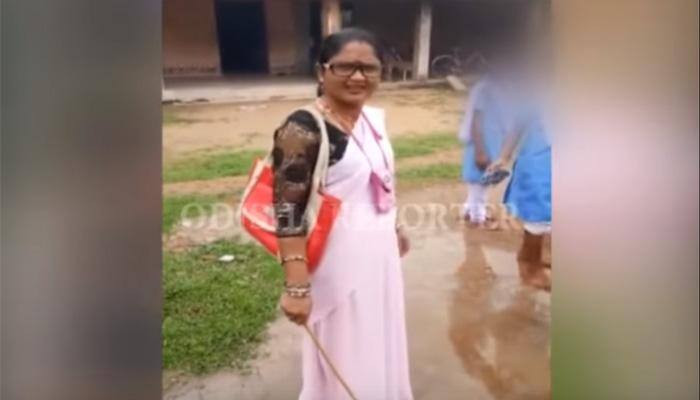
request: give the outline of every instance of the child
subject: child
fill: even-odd
[[[484,76],[472,89],[459,133],[459,138],[465,145],[463,158],[462,177],[467,184],[468,190],[467,198],[463,207],[463,216],[472,224],[477,226],[485,224],[488,218],[486,206],[487,202],[488,186],[483,185],[481,180],[487,167],[498,157],[503,140],[509,129],[509,119],[503,94],[504,90],[502,83],[497,80],[495,74]]]
[[[513,215],[522,220],[524,227],[524,238],[518,257],[521,278],[524,283],[540,289],[551,290],[551,266],[543,263],[542,254],[546,236],[551,235],[551,148],[550,139],[542,117],[538,110],[531,109],[525,111],[515,130],[515,134],[509,137],[504,145],[500,158],[489,167],[489,171],[504,169],[512,158],[516,148],[520,147],[513,168],[512,177],[506,191],[504,202]]]

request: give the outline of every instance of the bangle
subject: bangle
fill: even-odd
[[[293,290],[287,289],[285,292],[287,295],[293,298],[305,298],[310,296],[310,290]]]
[[[291,284],[287,282],[286,281],[284,285],[285,289],[307,289],[311,287],[311,283],[309,282],[305,283]]]
[[[288,256],[283,256],[281,260],[281,262],[284,266],[287,262],[295,261],[299,261],[308,262],[306,257],[302,255],[292,255]]]
[[[302,284],[298,284],[292,285],[285,283],[285,293],[291,297],[298,298],[303,298],[309,296],[311,291],[311,283]]]

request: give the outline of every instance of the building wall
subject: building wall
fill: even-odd
[[[299,0],[265,0],[266,25],[268,44],[268,57],[270,73],[275,75],[284,74],[293,74],[305,72],[308,68],[309,30],[308,16],[309,12],[309,6],[307,1]]]
[[[412,59],[414,39],[414,27],[418,10],[418,1],[392,0],[380,2],[376,0],[353,0],[355,26],[369,30],[375,34],[385,47],[394,47],[404,59],[408,61]]]
[[[433,28],[431,42],[431,57],[450,52],[453,47],[461,47],[467,54],[472,51],[483,50],[491,44],[496,36],[515,27],[513,23],[526,17],[526,13],[533,0],[510,0],[512,1],[460,2],[435,2],[433,10]]]
[[[315,55],[312,54],[312,46],[313,42],[312,33],[310,29],[310,3],[306,0],[293,0],[297,6],[295,7],[296,35],[296,59],[297,73],[306,74],[312,71],[312,59]]]
[[[163,0],[163,70],[165,76],[203,76],[220,75],[221,71],[217,38],[216,23],[214,0]]]
[[[163,26],[164,72],[166,76],[221,75],[217,36],[214,0],[164,0]],[[269,69],[271,74],[303,74],[311,71],[310,56],[311,35],[309,31],[310,13],[309,0],[256,0],[264,2]],[[468,51],[479,47],[484,37],[499,29],[499,18],[495,17],[506,9],[512,12],[515,4],[528,1],[519,0],[512,2],[476,2],[434,1],[431,47],[431,59],[442,53],[449,52],[452,47],[461,46]],[[412,60],[416,18],[419,0],[343,0],[353,5],[353,25],[366,28],[375,33],[385,46],[395,47],[405,60]]]
[[[468,53],[482,48],[490,42],[495,34],[508,28],[513,15],[523,14],[531,2],[539,0],[477,1],[433,0],[430,59],[442,54],[449,53],[455,47],[460,47]],[[347,0],[343,3],[352,3],[354,10],[354,25],[367,29],[376,34],[385,46],[395,47],[404,59],[408,61],[412,60],[415,35],[415,26],[420,0]]]

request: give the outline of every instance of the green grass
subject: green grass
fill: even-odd
[[[275,259],[258,246],[238,244],[227,241],[221,241],[183,253],[165,253],[164,258],[163,282],[164,294],[163,344],[163,364],[165,369],[201,374],[225,367],[246,368],[246,362],[255,356],[257,346],[264,338],[265,329],[268,323],[275,318],[279,296],[283,285],[283,271]],[[228,263],[219,262],[217,258],[226,254],[235,255],[235,261]]]
[[[163,126],[175,125],[180,124],[184,124],[190,122],[188,119],[180,117],[176,113],[171,110],[164,108],[162,112],[162,122]]]
[[[399,169],[397,173],[397,178],[400,183],[418,183],[442,181],[459,181],[461,174],[461,167],[459,164],[447,163],[438,163],[440,164],[435,164]]]
[[[395,153],[395,157],[397,160],[405,158],[423,156],[446,150],[457,149],[461,147],[459,142],[454,133],[446,133],[442,132],[428,135],[414,135],[398,137],[392,141],[393,148]]]
[[[227,177],[247,175],[251,168],[254,160],[265,156],[265,151],[259,150],[246,150],[226,153],[204,154],[176,161],[164,166],[163,179],[164,183],[169,183],[199,180],[204,180]]]
[[[164,166],[163,179],[164,183],[172,183],[199,180],[206,180],[224,177],[243,176],[248,174],[255,159],[265,156],[265,150],[241,150],[243,151],[216,153],[203,153],[169,163]],[[459,144],[453,133],[437,133],[428,135],[414,135],[396,138],[393,142],[395,157],[398,160],[413,157],[425,156],[441,151],[459,148]]]
[[[183,218],[194,218],[203,214],[210,212],[212,205],[224,199],[224,196],[212,196],[193,195],[189,196],[165,197],[163,200],[162,233],[169,233],[176,224]]]

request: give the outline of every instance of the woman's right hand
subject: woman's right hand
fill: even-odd
[[[280,305],[282,310],[290,321],[299,325],[305,325],[311,312],[312,304],[311,296],[303,297],[293,297],[285,292],[281,295]]]

